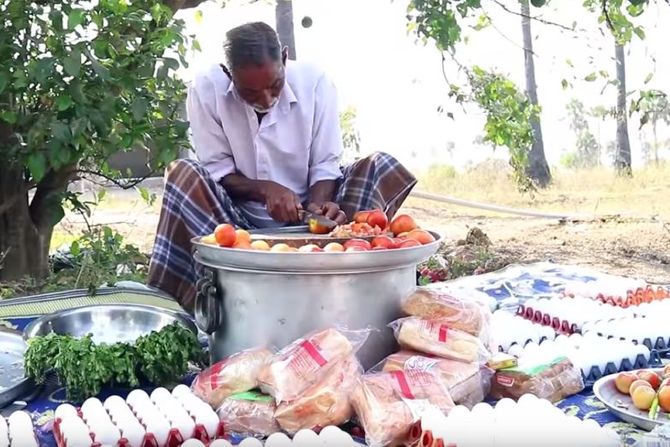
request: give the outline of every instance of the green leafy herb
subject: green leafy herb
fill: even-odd
[[[65,386],[68,399],[78,401],[99,394],[103,387],[107,385],[138,387],[140,374],[156,385],[166,385],[177,381],[189,370],[189,363],[195,363],[199,365],[203,363],[203,353],[196,336],[188,329],[178,323],[174,323],[148,335],[140,337],[134,345],[125,343],[107,344],[95,344],[90,335],[80,338],[64,335],[50,334],[29,339],[25,360],[26,375],[34,379],[38,384],[44,382],[49,371],[53,369],[60,383]]]

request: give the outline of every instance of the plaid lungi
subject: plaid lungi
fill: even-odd
[[[181,159],[172,163],[166,171],[165,186],[161,212],[150,265],[148,283],[174,297],[186,311],[192,314],[196,292],[196,283],[202,269],[192,258],[191,238],[211,234],[217,225],[228,222],[239,228],[250,229],[254,228],[220,184],[211,177],[206,169],[193,160]],[[359,160],[342,169],[343,175],[335,200],[351,220],[355,211],[378,208],[384,210],[391,219],[416,184],[416,178],[392,156],[384,153],[375,153],[370,156]]]

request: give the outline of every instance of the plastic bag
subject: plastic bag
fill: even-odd
[[[393,445],[404,441],[413,423],[420,419],[427,408],[435,407],[446,414],[454,407],[454,403],[448,391],[442,383],[441,379],[434,374],[426,371],[410,370],[367,374],[362,376],[351,397],[352,405],[366,434],[366,442],[369,447],[377,447]]]
[[[471,297],[456,296],[447,292],[449,287],[438,283],[425,286],[419,286],[403,301],[402,309],[405,314],[431,320],[439,320],[450,327],[479,337],[487,343],[491,335],[490,330],[492,314],[488,303]]]
[[[193,393],[208,403],[215,409],[219,407],[224,399],[231,395],[251,390],[258,387],[257,377],[263,367],[271,360],[273,353],[265,348],[254,348],[233,355],[214,364],[200,373],[195,379],[190,387]]]
[[[309,387],[300,398],[290,402],[285,402],[278,405],[275,415],[277,421],[283,430],[292,435],[302,429],[313,429],[332,425],[337,426],[344,424],[352,417],[353,411],[350,401],[350,397],[363,371],[355,356],[351,355],[330,370],[323,380]]]
[[[427,371],[438,374],[455,403],[471,408],[476,404],[483,401],[489,392],[494,371],[487,367],[474,363],[467,363],[424,355],[410,351],[401,351],[387,357],[382,363],[382,371],[388,372],[419,369],[421,371]]]
[[[330,328],[312,333],[304,338],[298,339],[275,355],[269,364],[262,369],[258,377],[259,384],[262,391],[275,397],[277,402],[293,401],[301,396],[304,391],[312,385],[321,381],[337,363],[347,358],[361,347],[369,335],[369,330],[355,331],[342,331]]]
[[[276,410],[276,405],[274,400],[271,396],[265,395],[257,391],[250,391],[243,393],[235,394],[223,400],[222,404],[217,411],[219,418],[224,424],[227,433],[233,433],[241,436],[263,438],[280,431],[280,427],[277,423],[274,415]]]
[[[497,371],[492,381],[491,390],[491,396],[496,399],[508,397],[516,400],[525,394],[532,394],[540,398],[546,399],[554,403],[578,393],[584,389],[584,384],[580,368],[575,368],[567,357],[559,357],[548,363],[535,366],[525,365]]]
[[[471,363],[475,362],[481,364],[485,363],[491,355],[478,337],[450,327],[440,321],[427,320],[416,317],[409,317],[395,321],[389,325],[394,331],[395,336],[398,342],[403,348],[434,355],[443,358]]]

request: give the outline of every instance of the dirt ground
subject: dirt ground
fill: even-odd
[[[459,239],[463,239],[471,228],[477,227],[484,231],[491,240],[494,251],[500,250],[520,262],[548,261],[589,266],[609,273],[641,278],[653,283],[661,284],[670,283],[670,226],[664,223],[658,216],[615,218],[570,222],[497,214],[410,198],[403,210],[412,214],[423,227],[433,229],[443,234],[446,242],[455,244]],[[106,199],[95,210],[92,217],[92,223],[110,225],[126,237],[127,241],[137,245],[146,252],[150,251],[160,211],[161,188],[160,181],[156,181],[149,187],[157,196],[156,202],[150,206],[143,202],[136,191],[108,190]],[[52,246],[55,248],[74,239],[84,227],[83,221],[77,216],[69,214],[57,229]]]

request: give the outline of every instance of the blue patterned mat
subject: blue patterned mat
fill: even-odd
[[[594,291],[607,294],[623,294],[626,290],[646,285],[641,281],[616,277],[573,266],[565,266],[548,263],[512,266],[498,272],[459,279],[448,283],[449,287],[476,293],[498,302],[521,301],[531,298],[557,296],[565,293],[590,294]],[[0,302],[0,319],[21,330],[40,313],[51,310],[54,306],[60,308],[60,300],[69,300],[68,307],[78,307],[76,303],[92,304],[91,300],[122,302],[150,302],[155,305],[173,308],[175,303],[148,292],[110,290],[107,294],[99,297],[82,296],[78,297],[58,295],[30,299],[31,305],[17,303],[23,309],[17,310],[7,305],[15,303]],[[567,413],[582,419],[592,419],[615,430],[623,436],[627,445],[633,445],[645,433],[630,424],[622,422],[602,405],[589,390],[560,402],[558,406]],[[37,424],[43,427],[40,431],[42,445],[52,447],[56,445],[50,432],[53,410],[64,401],[64,390],[53,383],[49,383],[27,403],[18,403],[2,410],[2,415],[21,408],[32,413]],[[124,397],[129,390],[111,389],[103,391],[101,398],[115,393]],[[193,377],[185,378],[184,383],[189,384]]]

